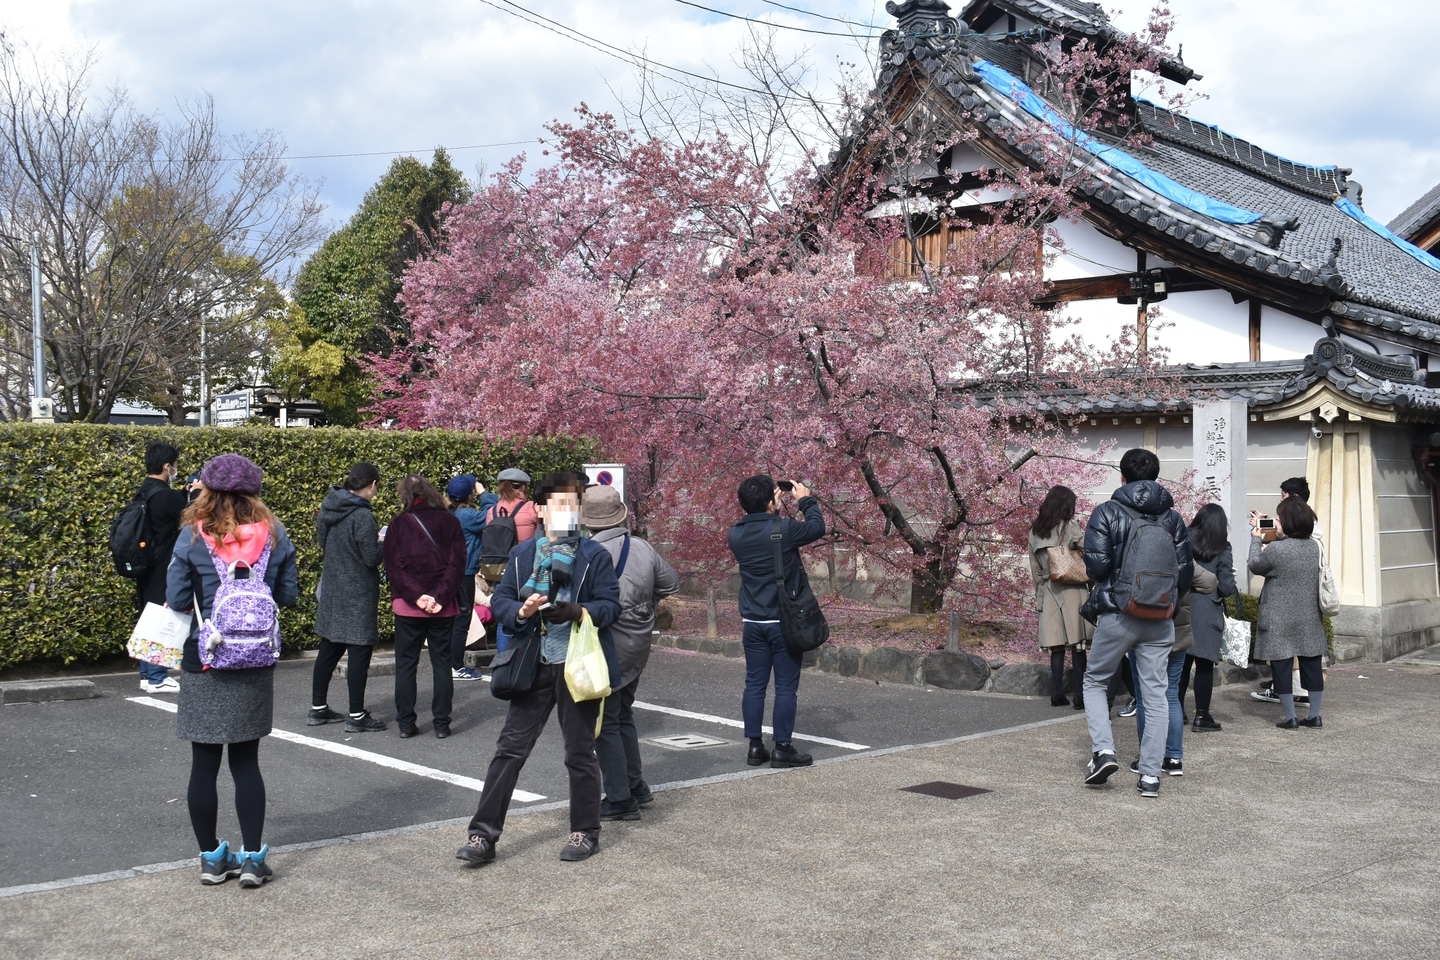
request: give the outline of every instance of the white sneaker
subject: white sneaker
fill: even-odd
[[[167,676],[165,679],[157,683],[153,683],[148,680],[140,680],[140,688],[142,692],[151,693],[178,693],[179,689],[179,684],[175,679]]]

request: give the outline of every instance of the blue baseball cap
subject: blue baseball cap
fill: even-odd
[[[452,502],[460,502],[468,499],[476,489],[477,479],[474,474],[463,474],[452,479],[447,485],[446,494]]]

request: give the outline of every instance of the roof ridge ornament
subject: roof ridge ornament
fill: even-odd
[[[1389,392],[1394,389],[1394,382],[1413,384],[1423,383],[1424,374],[1420,372],[1414,356],[1387,357],[1351,345],[1339,339],[1333,318],[1326,315],[1321,324],[1326,334],[1315,345],[1310,355],[1305,358],[1305,372],[1307,376],[1328,377],[1332,370],[1347,378],[1366,378],[1392,384],[1389,389],[1382,387],[1382,392]]]
[[[887,0],[886,11],[898,20],[898,29],[888,29],[880,36],[879,47],[882,70],[881,83],[888,84],[893,78],[895,69],[910,55],[921,61],[950,52],[961,33],[969,33],[969,27],[949,15],[949,7],[945,0],[905,0],[901,3]]]

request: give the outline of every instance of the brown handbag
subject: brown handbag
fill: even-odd
[[[1088,580],[1082,551],[1062,546],[1046,547],[1048,561],[1050,581],[1068,584],[1086,584]]]

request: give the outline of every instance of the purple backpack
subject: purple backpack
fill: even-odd
[[[268,542],[255,565],[249,568],[248,578],[235,579],[236,568],[246,566],[240,561],[228,568],[211,550],[210,554],[221,582],[213,598],[209,620],[202,620],[199,633],[200,659],[205,666],[214,669],[254,669],[274,666],[279,658],[281,646],[278,608],[264,579],[271,553],[271,546]]]

